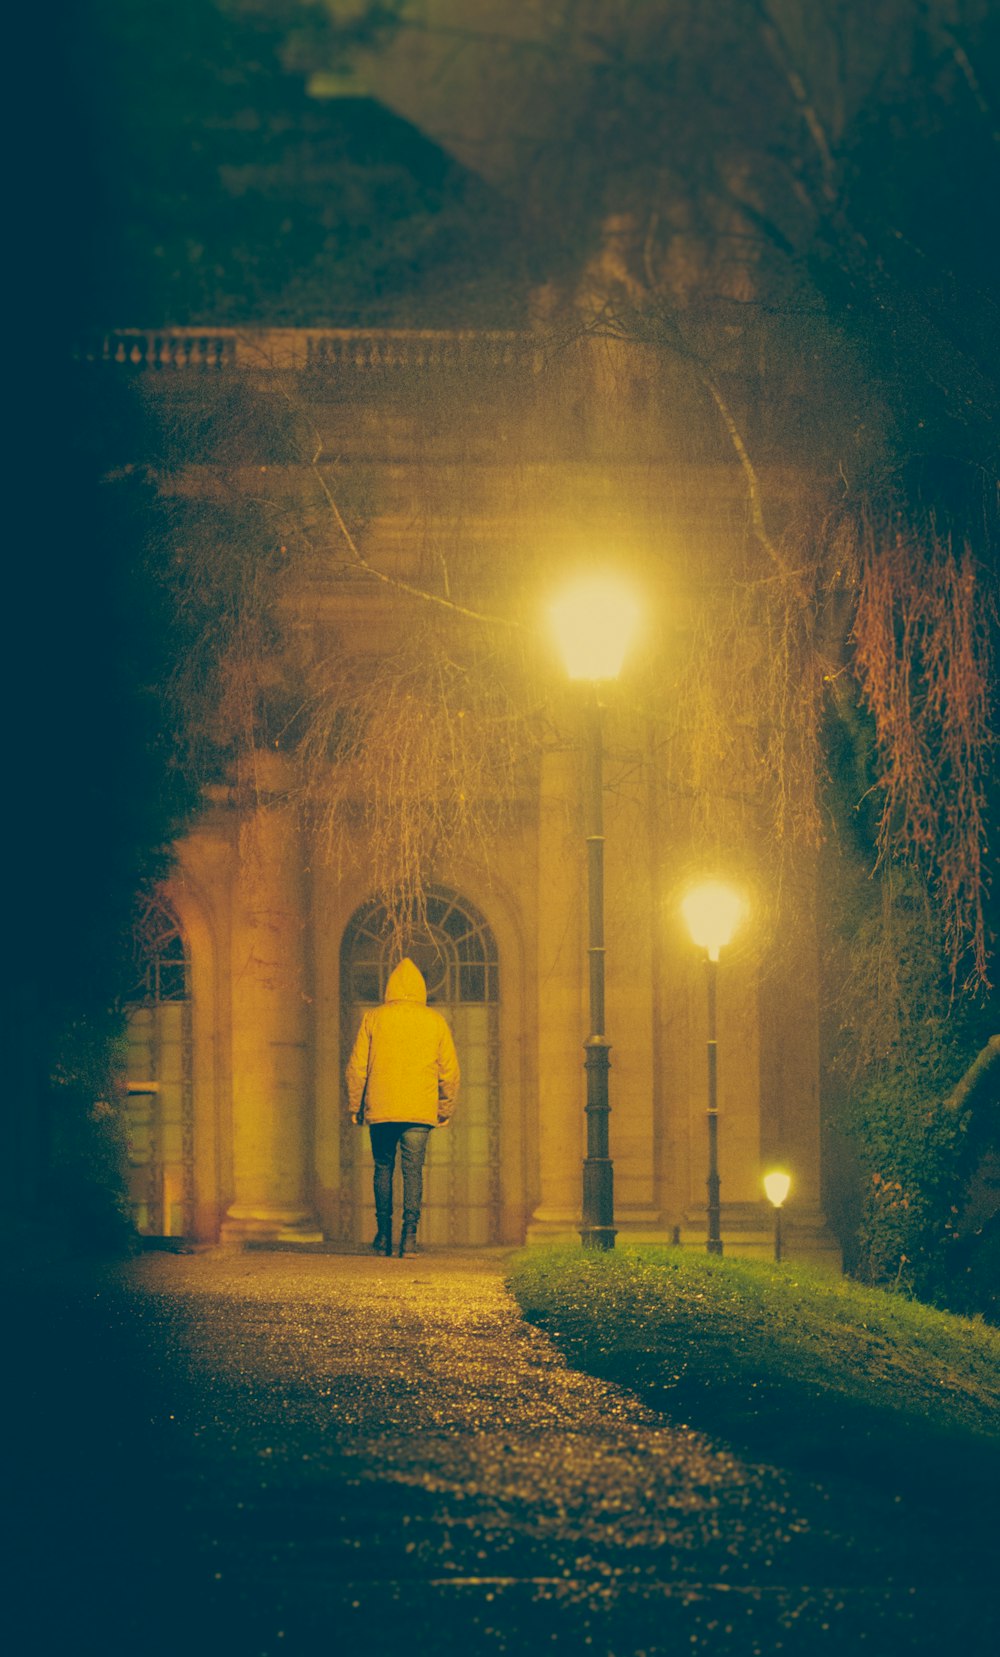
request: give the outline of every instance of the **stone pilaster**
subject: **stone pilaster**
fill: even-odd
[[[581,760],[578,752],[548,754],[542,763],[538,853],[538,1072],[537,1125],[539,1202],[527,1226],[529,1242],[559,1235],[578,1237],[581,1220],[585,1088],[583,1043],[588,1032],[584,985],[586,888],[579,800]]]
[[[302,857],[298,827],[293,813],[285,805],[262,802],[243,826],[238,884],[234,903],[232,978],[233,1198],[222,1226],[222,1240],[321,1241],[323,1237],[307,1198],[308,1056],[308,1003],[306,999]]]

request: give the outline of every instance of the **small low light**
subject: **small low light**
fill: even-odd
[[[681,910],[693,941],[697,946],[706,948],[710,960],[718,962],[721,948],[727,945],[742,920],[746,906],[743,898],[731,888],[718,881],[708,881],[691,890],[682,901]]]
[[[788,1196],[791,1182],[790,1176],[786,1172],[774,1170],[765,1175],[763,1182],[766,1194],[769,1200],[775,1208],[780,1208]]]
[[[779,1170],[772,1170],[765,1175],[763,1181],[765,1192],[774,1209],[775,1222],[774,1241],[774,1257],[776,1262],[780,1263],[782,1256],[782,1207],[788,1195],[791,1183],[789,1173]]]
[[[633,592],[616,578],[605,575],[594,575],[578,580],[549,607],[552,628],[570,679],[597,681],[615,679],[620,672],[628,648],[636,632],[640,617],[639,603]]]

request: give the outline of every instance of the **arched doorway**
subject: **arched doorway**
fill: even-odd
[[[145,901],[135,923],[136,984],[127,1004],[127,1092],[125,1119],[128,1161],[128,1198],[136,1231],[146,1236],[191,1236],[194,1229],[194,1153],[191,1009],[187,950],[177,919],[162,897],[154,896]]]
[[[400,950],[384,904],[372,901],[357,911],[346,928],[341,951],[342,1052],[348,1054],[364,1012],[382,1000],[389,974],[402,953],[418,964],[427,984],[429,1002],[445,1015],[452,1029],[462,1071],[461,1097],[452,1124],[431,1134],[425,1171],[421,1239],[432,1245],[487,1246],[500,1240],[499,970],[495,940],[485,920],[466,899],[438,887],[428,893],[423,914],[413,913]],[[341,1119],[342,1238],[356,1242],[369,1241],[375,1224],[368,1136],[350,1123],[344,1106]]]

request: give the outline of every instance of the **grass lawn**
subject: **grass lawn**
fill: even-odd
[[[986,1498],[1000,1487],[1000,1330],[797,1265],[719,1258],[671,1247],[625,1245],[605,1254],[571,1246],[524,1250],[509,1265],[509,1284],[527,1319],[544,1329],[574,1367],[630,1388],[670,1418],[747,1452],[812,1476],[858,1476],[924,1498]]]

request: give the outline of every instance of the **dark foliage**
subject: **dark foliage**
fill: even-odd
[[[23,130],[34,134],[25,165],[14,169],[13,221],[33,227],[12,264],[16,285],[8,364],[13,422],[9,435],[7,621],[4,649],[9,835],[4,941],[9,989],[4,1001],[7,1084],[2,1093],[14,1220],[51,1234],[57,1214],[68,1225],[63,1239],[75,1247],[118,1247],[126,1230],[120,1203],[120,1153],[114,1112],[93,1114],[96,1102],[114,1106],[111,1078],[119,1021],[110,1009],[127,986],[132,904],[137,890],[162,872],[170,840],[192,802],[155,687],[177,643],[171,616],[145,577],[121,496],[101,481],[116,451],[107,434],[135,422],[135,410],[111,387],[100,419],[72,364],[72,346],[94,310],[96,272],[79,264],[99,175],[88,118],[70,67],[74,21],[58,3],[20,36],[27,62],[48,64],[45,105],[27,76],[13,107]]]
[[[995,1000],[988,990],[959,994],[949,967],[941,919],[919,862],[891,859],[872,870],[878,825],[874,789],[877,760],[872,717],[845,694],[823,735],[829,766],[826,802],[831,830],[823,853],[826,977],[830,992],[826,1024],[826,1113],[833,1140],[850,1144],[858,1202],[834,1193],[849,1268],[862,1282],[892,1287],[957,1312],[997,1317],[995,1256],[998,1212],[995,1173],[999,1077],[956,1105],[951,1093],[995,1029]],[[997,893],[990,888],[985,913],[990,945],[997,935]]]
[[[124,0],[94,0],[84,10],[73,42],[78,84],[92,143],[101,202],[85,243],[97,279],[92,323],[119,326],[194,324],[332,325],[453,322],[456,315],[479,318],[493,306],[518,302],[491,274],[516,246],[503,202],[414,127],[368,97],[309,97],[297,25],[310,22],[310,9],[291,5],[246,7],[215,0],[162,0],[137,8]],[[325,30],[330,50],[343,43],[331,25]],[[344,40],[357,44],[349,25]]]

